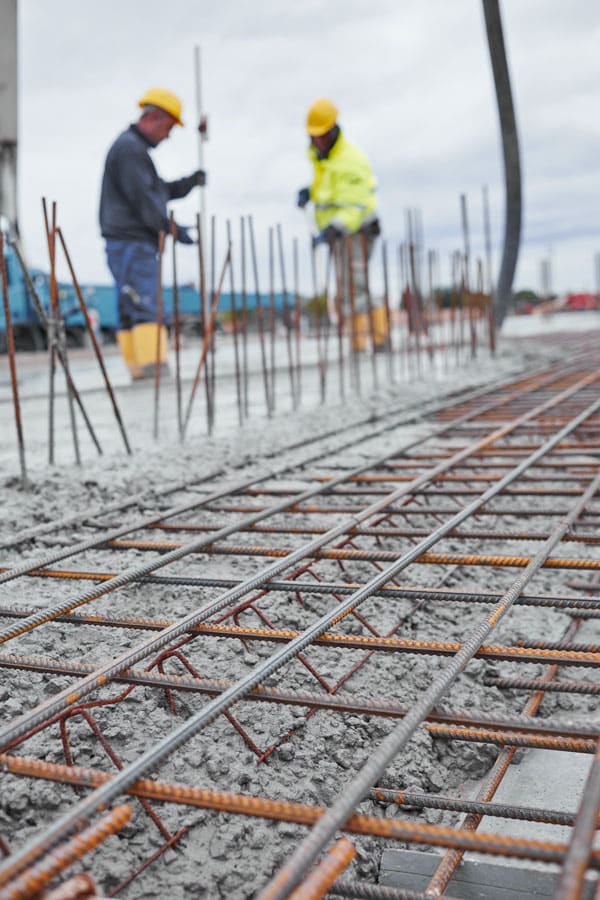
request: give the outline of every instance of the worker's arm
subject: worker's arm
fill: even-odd
[[[178,199],[184,197],[196,186],[204,186],[206,183],[206,173],[202,170],[197,170],[193,174],[171,182],[162,182],[168,194],[170,200]]]

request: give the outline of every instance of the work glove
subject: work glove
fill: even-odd
[[[297,198],[296,202],[298,207],[302,209],[307,205],[310,199],[310,193],[309,188],[305,187],[298,191]]]
[[[326,244],[330,246],[339,238],[342,236],[342,232],[333,225],[329,225],[317,235],[312,237],[312,246],[314,248],[321,244]]]
[[[205,186],[207,182],[207,175],[205,171],[200,169],[193,173],[193,177],[195,180],[195,186]]]
[[[195,244],[196,240],[194,238],[190,233],[189,228],[183,226],[177,225],[176,228],[176,237],[178,242],[184,244]]]

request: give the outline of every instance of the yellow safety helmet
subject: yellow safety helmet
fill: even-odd
[[[335,126],[337,119],[338,111],[332,101],[326,98],[318,98],[311,106],[308,111],[306,125],[307,133],[311,136],[320,136],[325,134]]]
[[[147,90],[137,103],[142,108],[148,105],[154,106],[166,112],[173,117],[178,125],[183,126],[183,122],[181,118],[182,105],[181,101],[175,94],[168,90],[163,88],[156,87]]]

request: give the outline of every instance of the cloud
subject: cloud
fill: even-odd
[[[170,179],[197,167],[193,47],[202,47],[203,95],[210,122],[210,140],[204,151],[209,175],[208,208],[218,216],[220,244],[225,242],[225,218],[239,224],[240,215],[253,212],[264,270],[268,227],[280,221],[290,247],[293,235],[306,242],[306,223],[293,204],[296,189],[310,180],[303,126],[306,107],[317,95],[335,99],[346,134],[368,152],[379,180],[382,221],[391,244],[403,240],[406,208],[420,208],[427,240],[440,251],[443,278],[448,278],[448,255],[462,244],[459,195],[467,193],[474,253],[483,254],[481,186],[489,185],[495,260],[499,260],[504,216],[501,145],[481,7],[475,0],[402,0],[330,0],[230,2],[211,4],[189,0],[83,3],[78,0],[20,0],[20,211],[32,263],[47,265],[39,205],[42,194],[59,201],[59,214],[81,277],[89,281],[108,281],[97,223],[97,203],[104,156],[113,138],[136,117],[136,99],[151,84],[165,84],[182,95],[187,126],[154,153],[159,172]],[[596,50],[600,36],[596,4],[587,0],[504,0],[501,8],[517,106],[524,177],[524,241],[518,275],[531,283],[539,265],[540,245],[551,240],[561,284],[593,285],[593,267],[584,260],[600,242],[596,210],[600,184],[596,159],[600,128],[596,107],[600,64]],[[193,195],[174,206],[179,222],[193,222],[199,204]],[[181,250],[182,277],[195,277],[196,255]]]

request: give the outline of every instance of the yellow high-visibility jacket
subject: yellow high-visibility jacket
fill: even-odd
[[[356,233],[367,219],[373,219],[377,207],[376,182],[366,155],[340,133],[338,138],[325,159],[319,159],[316,149],[311,143],[308,154],[314,168],[314,176],[310,191],[310,197],[315,207],[315,217],[319,232],[332,224],[344,233]]]

